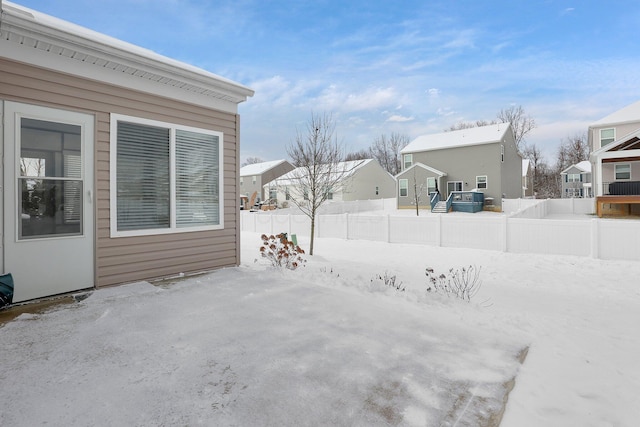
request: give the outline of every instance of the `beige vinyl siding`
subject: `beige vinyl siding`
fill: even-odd
[[[96,286],[105,286],[127,282],[164,277],[181,273],[191,273],[239,264],[239,220],[237,204],[237,189],[239,116],[161,97],[134,91],[6,60],[0,58],[0,99],[15,101],[89,113],[96,116],[95,161],[96,181],[94,202],[96,218]],[[224,180],[224,229],[201,232],[189,232],[151,236],[110,238],[110,203],[109,140],[110,112],[223,132],[224,136],[223,166]]]

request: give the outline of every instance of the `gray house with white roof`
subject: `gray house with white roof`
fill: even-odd
[[[415,208],[415,188],[425,193],[419,197],[425,208],[429,207],[428,193],[437,190],[444,200],[454,192],[469,191],[478,191],[484,193],[485,204],[500,210],[503,198],[519,198],[522,194],[522,158],[517,150],[510,123],[497,124],[417,137],[401,151],[403,161],[402,170],[396,177],[398,185],[397,191],[399,208]]]
[[[562,198],[588,198],[593,197],[591,173],[591,163],[588,161],[583,161],[570,166],[561,172]]]

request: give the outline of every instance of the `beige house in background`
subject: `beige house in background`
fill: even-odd
[[[346,172],[336,187],[331,189],[328,195],[328,200],[339,201],[349,201],[391,198],[395,197],[395,180],[376,160],[372,159],[357,160],[339,163],[335,169]],[[265,184],[265,188],[274,188],[278,207],[291,207],[291,198],[304,199],[304,189],[300,187],[299,178],[304,172],[304,168],[297,168],[270,183]]]
[[[517,150],[510,123],[497,124],[417,137],[401,150],[402,160],[402,170],[396,177],[398,185],[398,208],[415,208],[415,188],[421,189],[425,194],[420,196],[420,205],[430,209],[428,193],[437,189],[444,201],[453,192],[478,190],[484,194],[486,204],[491,204],[500,209],[503,198],[519,198],[522,194],[523,165],[522,158]]]
[[[640,100],[619,110],[591,124],[588,130],[588,140],[591,150],[590,160],[592,168],[592,185],[593,193],[596,198],[596,211],[599,216],[640,216]]]
[[[5,167],[2,176],[2,222],[4,234],[0,269],[14,276],[14,302],[85,289],[214,269],[240,264],[238,195],[240,123],[237,106],[255,93],[247,87],[192,66],[32,10],[2,0],[0,30],[0,111],[3,119],[0,137]]]
[[[255,194],[254,202],[258,202],[266,200],[270,198],[275,198],[275,194],[271,192],[276,190],[265,186],[281,176],[293,170],[294,166],[286,160],[276,160],[246,165],[240,169],[240,194],[245,197],[249,203]]]

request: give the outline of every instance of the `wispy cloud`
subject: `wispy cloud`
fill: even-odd
[[[81,1],[20,0],[21,4],[109,34],[244,83],[256,91],[255,96],[239,106],[242,118],[242,151],[284,158],[284,145],[313,111],[334,112],[343,138],[365,145],[379,134],[397,131],[412,137],[429,132],[439,132],[459,120],[491,119],[503,107],[514,103],[522,106],[538,120],[541,130],[531,138],[552,148],[563,135],[640,98],[640,59],[635,41],[624,31],[612,31],[597,19],[605,15],[620,28],[630,28],[640,14],[625,2],[593,2],[587,7],[558,7],[556,2],[523,3],[520,7],[506,8],[471,0],[386,2],[324,0],[320,2],[237,0],[106,0],[102,3]]]
[[[408,116],[410,117],[399,115],[391,115],[387,120],[387,122],[407,122],[412,121],[416,118],[413,116]]]

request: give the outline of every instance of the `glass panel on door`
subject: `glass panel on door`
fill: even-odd
[[[25,239],[83,235],[82,215],[83,199],[81,126],[26,118],[21,118],[20,139],[20,160],[17,183],[18,187],[18,240]]]

